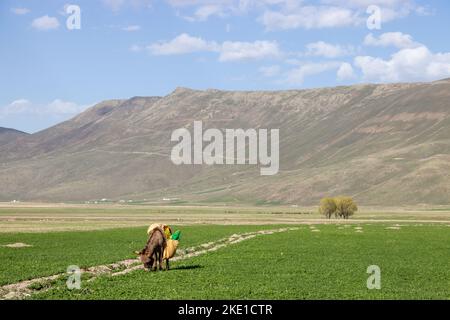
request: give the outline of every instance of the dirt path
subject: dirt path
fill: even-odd
[[[178,250],[176,256],[169,261],[178,261],[190,258],[218,250],[227,246],[251,239],[261,235],[265,235],[295,230],[299,229],[295,227],[293,228],[283,228],[250,232],[239,234],[234,234],[229,237],[187,248]],[[54,282],[68,276],[64,273],[37,278],[6,285],[0,287],[0,300],[11,299],[22,299],[27,297],[34,293],[36,289],[32,289],[38,287],[40,292],[50,289]],[[142,265],[138,259],[128,259],[109,264],[94,266],[81,270],[82,273],[91,276],[87,281],[89,282],[94,280],[99,276],[105,274],[109,274],[113,276],[120,276],[139,269],[143,269]]]

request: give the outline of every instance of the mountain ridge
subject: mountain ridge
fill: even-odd
[[[198,90],[180,87],[164,97],[135,97],[128,99],[103,101],[69,120],[37,133],[21,138],[20,142],[0,145],[0,181],[4,186],[0,193],[0,200],[85,201],[104,198],[111,199],[160,200],[164,198],[177,198],[181,200],[210,203],[293,204],[316,204],[321,197],[343,194],[354,196],[359,203],[371,205],[448,204],[450,197],[450,124],[450,80],[443,80],[427,83],[368,84],[311,89],[274,91],[228,91],[212,89]],[[261,177],[257,166],[246,165],[222,166],[177,166],[170,162],[170,135],[176,128],[187,128],[191,131],[194,120],[202,120],[205,128],[280,128],[280,173],[274,176]]]
[[[29,134],[29,133],[19,130],[12,128],[0,127],[0,134],[10,133],[25,134]]]
[[[16,129],[10,128],[0,127],[0,146],[5,145],[11,143],[13,143],[22,137],[29,135],[30,134]]]

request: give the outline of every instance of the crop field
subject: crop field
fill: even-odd
[[[153,214],[145,214],[145,209],[139,208],[114,212],[109,209],[89,209],[89,214],[83,215],[84,208],[2,208],[0,212],[0,227],[14,223],[14,229],[2,230],[0,236],[0,298],[5,299],[450,299],[450,224],[446,210],[435,210],[424,218],[424,213],[391,213],[396,216],[389,218],[388,213],[380,213],[381,218],[369,219],[373,212],[362,214],[359,219],[325,221],[314,214],[283,212],[277,209],[261,212],[233,209],[215,209],[208,213],[205,207],[190,215],[185,208],[173,209],[167,214],[173,228],[183,231],[180,246],[169,271],[146,272],[132,252],[142,248],[146,240],[146,228],[152,221],[161,221],[160,211],[169,209],[153,209]],[[79,266],[82,272],[80,289],[67,289],[66,282],[68,275],[65,271],[69,265]],[[366,269],[373,265],[379,266],[381,273],[381,289],[368,289],[367,280],[370,276]],[[232,223],[221,210],[230,210],[228,217],[235,218],[236,224]],[[121,216],[138,225],[121,224]],[[260,224],[250,223],[252,214]],[[41,221],[44,213],[49,223]],[[220,215],[220,222],[213,223]],[[286,222],[286,217],[295,220]]]
[[[148,226],[151,221],[163,221],[170,224],[179,225],[211,224],[218,225],[255,225],[278,224],[329,223],[339,223],[344,221],[327,220],[317,213],[317,207],[236,207],[214,206],[174,206],[104,205],[32,204],[24,204],[16,205],[9,203],[0,203],[0,233],[74,231],[93,230],[144,226]],[[368,207],[360,210],[348,223],[385,222],[450,223],[450,207],[418,208],[376,208]]]

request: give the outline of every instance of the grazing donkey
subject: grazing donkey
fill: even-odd
[[[162,270],[162,265],[164,249],[166,248],[167,242],[166,237],[163,231],[159,228],[155,228],[151,234],[143,250],[134,252],[139,256],[141,261],[146,269],[151,270],[156,270],[159,262],[159,270]]]

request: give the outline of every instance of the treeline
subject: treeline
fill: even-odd
[[[347,219],[355,213],[358,209],[356,204],[351,197],[339,196],[340,197],[324,198],[320,201],[319,209],[319,213],[325,215],[329,220],[333,214],[337,218],[342,218]]]

